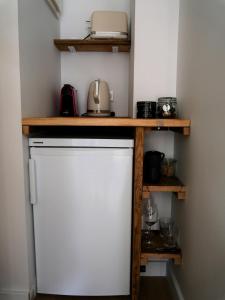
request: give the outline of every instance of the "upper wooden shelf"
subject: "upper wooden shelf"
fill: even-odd
[[[106,117],[70,117],[66,118],[60,117],[51,117],[49,118],[26,118],[22,119],[23,133],[28,136],[30,127],[43,126],[102,126],[106,126],[111,127],[115,126],[120,127],[135,127],[158,128],[168,128],[175,131],[181,131],[185,135],[190,135],[190,124],[191,124],[190,120],[180,119],[142,119],[128,118]]]
[[[88,39],[90,40],[70,39],[55,39],[54,42],[55,46],[61,51],[80,52],[129,52],[130,50],[131,42],[128,40],[105,39],[100,40]]]

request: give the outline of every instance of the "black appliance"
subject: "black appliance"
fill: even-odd
[[[74,87],[68,84],[66,84],[62,87],[61,91],[60,106],[60,115],[64,117],[70,117],[79,116],[78,108],[77,91]]]
[[[137,118],[155,118],[156,116],[156,102],[152,101],[138,101],[137,104]]]
[[[144,182],[147,183],[157,183],[160,181],[161,175],[161,163],[165,156],[165,154],[157,151],[147,151],[144,156]]]

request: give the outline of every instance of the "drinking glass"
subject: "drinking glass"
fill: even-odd
[[[172,248],[176,247],[177,242],[178,228],[174,221],[170,218],[160,218],[159,222],[160,224],[160,234],[163,239],[164,243],[164,246],[168,248]]]
[[[145,223],[148,227],[148,237],[146,243],[147,246],[151,246],[152,245],[151,234],[151,228],[158,220],[158,211],[157,207],[152,198],[149,198],[147,201],[146,208],[145,206],[144,221]]]

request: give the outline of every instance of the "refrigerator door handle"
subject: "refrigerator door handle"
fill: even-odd
[[[33,205],[37,203],[37,196],[36,179],[36,171],[35,160],[33,159],[29,159],[29,171],[30,177],[29,175],[30,179],[30,201],[32,205],[33,203]]]

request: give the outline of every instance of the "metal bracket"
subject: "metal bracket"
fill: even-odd
[[[112,46],[112,53],[118,53],[119,51],[119,46]]]
[[[74,53],[76,52],[76,50],[74,46],[68,46],[69,52]]]

